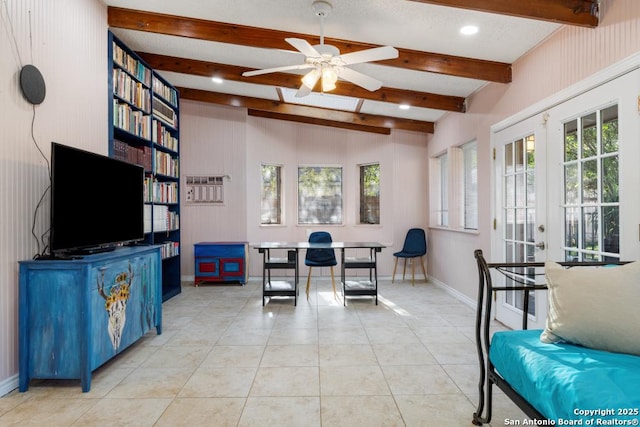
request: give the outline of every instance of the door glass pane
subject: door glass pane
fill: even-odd
[[[526,229],[526,241],[533,243],[535,242],[535,230],[536,232],[535,224],[536,218],[535,216],[536,212],[534,208],[526,209],[527,224]]]
[[[535,136],[530,134],[525,140],[527,160],[527,169],[531,170],[535,168]]]
[[[603,153],[610,153],[618,151],[618,106],[614,105],[601,111],[601,121],[602,123],[601,128],[602,150]]]
[[[524,162],[524,141],[525,140],[522,139],[515,141],[515,160],[514,158],[515,163],[515,167],[516,171],[522,171],[524,168],[525,163]]]
[[[613,156],[611,157],[606,157],[602,159],[602,174],[601,178],[602,180],[601,184],[602,190],[602,202],[604,203],[619,202],[618,194],[619,196],[618,189],[618,156]]]
[[[592,157],[598,154],[597,143],[597,125],[596,114],[595,112],[583,117],[582,118],[582,158]]]
[[[506,145],[505,146],[504,155],[505,173],[508,174],[513,173],[513,145],[514,144],[510,143]]]
[[[603,236],[604,252],[619,254],[619,206],[606,206],[602,208]]]
[[[506,209],[505,212],[505,238],[510,240],[514,238],[515,215],[515,211],[512,209]]]
[[[577,126],[577,120],[572,120],[564,125],[564,150],[565,156],[564,160],[567,162],[578,159],[578,149]]]
[[[579,203],[579,191],[578,168],[578,164],[574,163],[575,164],[569,164],[564,166],[565,186],[565,203],[570,205]]]
[[[505,177],[505,206],[510,207],[515,206],[515,176],[511,175]]]
[[[522,242],[525,240],[525,209],[516,209],[516,218],[515,233],[514,240]]]
[[[582,203],[596,203],[598,199],[597,198],[597,160],[591,160],[583,162],[582,167],[582,185],[583,189],[582,194]]]
[[[575,248],[579,247],[579,243],[578,239],[579,233],[579,222],[580,208],[566,208],[565,211],[565,246],[571,248]]]
[[[584,207],[583,210],[583,235],[582,233],[583,248],[589,251],[598,251],[599,249],[598,239],[599,235],[598,225],[599,221],[598,216],[598,207]]]
[[[535,196],[536,196],[535,189],[535,171],[529,171],[526,175],[527,194],[527,198],[526,202],[527,206],[535,206],[535,201],[536,203]]]

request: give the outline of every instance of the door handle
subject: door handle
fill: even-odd
[[[535,247],[539,249],[543,250],[547,247],[546,246],[544,242],[539,242],[535,244]]]

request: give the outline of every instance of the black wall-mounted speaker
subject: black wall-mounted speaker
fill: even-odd
[[[46,90],[45,82],[43,77],[39,70],[34,66],[29,64],[24,66],[21,70],[20,75],[20,84],[23,94],[29,103],[36,105],[42,103],[45,98]]]

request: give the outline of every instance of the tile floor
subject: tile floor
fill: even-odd
[[[370,298],[350,298],[345,307],[333,298],[330,281],[320,279],[313,282],[310,300],[306,300],[303,287],[296,307],[291,299],[274,299],[262,306],[260,281],[252,280],[246,286],[205,284],[195,289],[192,283],[185,283],[181,294],[163,304],[163,333],[158,335],[153,331],[115,358],[94,372],[90,392],[82,394],[79,381],[32,380],[28,392],[13,391],[0,399],[0,426],[25,425],[69,426],[347,426],[470,426],[476,402],[478,369],[473,339],[474,311],[441,289],[429,283],[381,280],[379,306]],[[506,418],[523,419],[524,415],[497,391],[492,426],[504,425]]]

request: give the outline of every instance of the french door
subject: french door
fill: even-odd
[[[493,243],[493,259],[508,262],[525,262],[542,261],[546,259],[547,244],[546,219],[546,131],[543,120],[539,115],[512,126],[497,133],[494,154],[496,192],[495,227],[496,237]],[[519,327],[522,322],[522,314],[525,304],[523,291],[507,291],[498,293],[496,307],[496,318],[510,327]],[[519,286],[524,283],[531,284],[539,283],[539,278],[533,269],[518,269],[504,275],[496,275],[494,279],[496,286]],[[527,309],[530,327],[539,327],[546,317],[546,296],[539,292],[531,295]]]
[[[492,137],[492,145],[495,150],[494,170],[495,196],[494,212],[495,228],[492,239],[492,261],[517,262],[535,261],[612,260],[637,260],[640,255],[640,197],[637,189],[640,185],[640,119],[639,115],[640,73],[637,69],[600,84],[594,84],[592,89],[570,97],[545,111],[495,132]],[[519,291],[499,292],[496,304],[496,319],[510,327],[519,328],[522,320],[523,293]],[[547,292],[536,292],[528,308],[529,328],[544,328],[547,306]],[[497,285],[516,286],[522,283],[544,283],[544,277],[529,269],[522,269],[511,275],[495,277]]]

